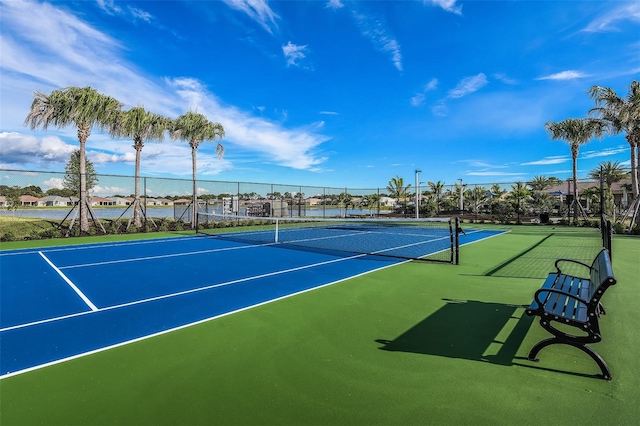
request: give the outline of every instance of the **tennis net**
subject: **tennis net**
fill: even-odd
[[[250,243],[290,246],[326,251],[343,252],[458,264],[458,240],[455,221],[449,218],[411,219],[385,218],[366,219],[354,218],[332,219],[263,217],[225,215],[210,213],[198,213],[196,232],[221,238]]]

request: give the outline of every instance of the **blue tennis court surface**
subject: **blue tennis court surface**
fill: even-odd
[[[251,244],[204,236],[192,236],[127,242],[95,244],[0,252],[0,378],[6,377],[221,316],[400,263],[402,259],[369,255],[285,248],[277,244]],[[459,236],[461,245],[485,239],[501,232],[464,229],[468,234]]]

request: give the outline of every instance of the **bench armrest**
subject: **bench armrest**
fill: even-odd
[[[567,296],[567,297],[575,300],[583,304],[587,307],[589,303],[587,300],[580,298],[573,294],[569,293],[565,291],[559,290],[552,288],[542,288],[537,290],[534,296],[534,299],[538,305],[541,310],[545,305],[540,299],[539,295],[542,293],[555,293]]]
[[[583,263],[583,262],[572,259],[564,258],[560,258],[555,261],[555,267],[557,271],[558,275],[559,274],[563,273],[561,272],[560,263],[563,262],[571,263],[579,265],[584,267],[588,269],[590,274],[592,268],[590,265]]]

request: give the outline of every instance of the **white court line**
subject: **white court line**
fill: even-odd
[[[230,285],[259,279],[288,273],[311,268],[358,258],[368,256],[365,254],[358,254],[358,255],[315,263],[253,276],[243,278],[182,291],[153,297],[111,306],[100,308],[92,312],[83,312],[66,315],[8,327],[0,329],[0,332],[23,328],[89,314],[95,312],[101,312],[150,302],[202,291]]]
[[[108,261],[96,262],[83,264],[71,265],[60,267],[60,269],[68,269],[86,267],[106,265],[121,263],[135,262],[142,261],[168,258],[186,256],[203,254],[217,252],[236,250],[247,249],[272,245],[276,243],[257,244],[249,245],[214,249],[202,250],[190,252],[183,252],[152,256],[114,260]]]
[[[179,237],[177,236],[164,238],[139,240],[135,241],[126,241],[106,243],[88,243],[63,246],[58,248],[52,247],[40,247],[39,250],[48,252],[46,253],[93,249],[99,249],[107,247],[117,247],[148,244],[155,244],[168,242],[172,243],[181,242],[203,237],[197,236]],[[17,250],[5,251],[0,251],[0,256],[5,256],[26,255],[40,252],[38,250],[16,249]]]
[[[40,251],[38,253],[61,277],[78,295],[87,305],[94,312],[99,310],[91,301],[87,296],[83,294],[81,290],[58,268]]]

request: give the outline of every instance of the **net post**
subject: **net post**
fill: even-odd
[[[454,246],[455,260],[454,264],[459,266],[459,237],[460,225],[460,221],[459,217],[455,217],[455,232],[453,233],[454,237]]]
[[[275,221],[275,238],[274,242],[277,243],[278,243],[279,237],[278,239],[279,225],[279,219],[276,218]]]

